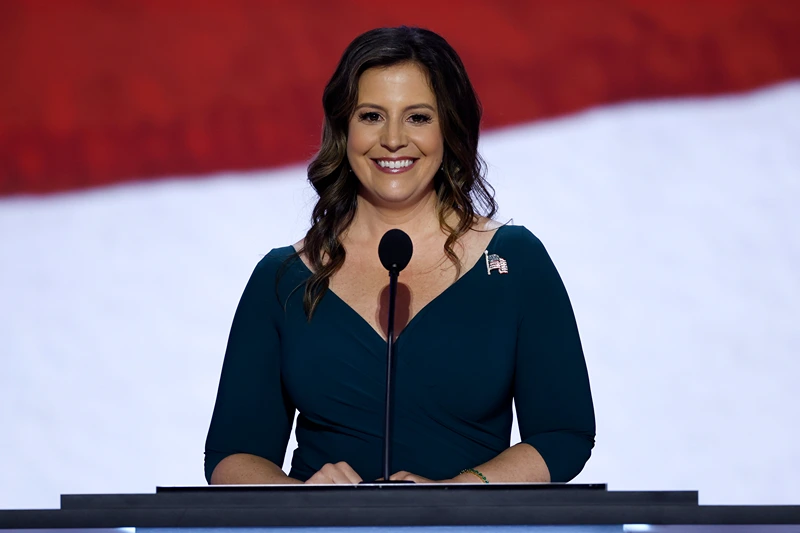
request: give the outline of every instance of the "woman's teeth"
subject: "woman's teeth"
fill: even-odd
[[[377,162],[380,166],[384,168],[395,169],[404,168],[410,166],[415,161],[410,159],[406,159],[404,160],[391,160],[393,161],[385,160],[377,160]]]

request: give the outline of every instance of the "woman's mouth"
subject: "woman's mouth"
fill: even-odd
[[[412,158],[388,159],[384,158],[382,159],[374,159],[372,160],[377,169],[384,173],[395,174],[405,172],[413,168],[417,160]]]

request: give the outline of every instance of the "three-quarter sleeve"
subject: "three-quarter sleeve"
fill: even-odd
[[[276,296],[276,264],[281,262],[268,254],[256,267],[247,284],[237,308],[228,339],[215,406],[205,446],[205,475],[209,483],[213,471],[219,462],[227,456],[238,453],[252,454],[269,460],[280,467],[283,461],[294,417],[294,407],[287,398],[281,383],[280,328],[283,310]]]
[[[582,469],[591,454],[595,436],[595,418],[587,370],[573,310],[563,283],[553,263],[541,242],[526,229],[518,244],[520,257],[516,261],[517,268],[524,267],[526,273],[522,288],[517,294],[520,313],[515,372],[514,394],[521,439],[535,448],[542,456],[549,470],[552,482],[566,482],[575,477]]]

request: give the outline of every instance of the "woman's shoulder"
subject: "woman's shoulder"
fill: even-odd
[[[295,248],[291,245],[281,247],[273,248],[263,257],[259,263],[265,265],[279,263],[284,261],[295,254]]]
[[[503,222],[493,219],[480,217],[473,226],[474,234],[491,234],[491,239],[484,242],[484,244],[488,243],[490,247],[506,249],[510,248],[515,249],[536,249],[542,247],[541,241],[526,227],[521,225],[514,225],[512,221]]]
[[[294,246],[290,245],[281,247],[274,248],[261,258],[257,264],[255,270],[260,273],[275,273],[293,264],[297,256]]]
[[[287,297],[296,287],[307,279],[309,273],[298,257],[293,246],[285,246],[272,249],[258,261],[247,284],[257,291],[279,294]]]
[[[496,253],[505,258],[511,257],[523,259],[527,262],[534,261],[549,260],[549,255],[541,240],[529,229],[525,226],[521,225],[514,225],[510,223],[505,223],[498,228],[494,244],[495,251],[489,250],[489,253]]]
[[[538,248],[542,246],[541,242],[535,234],[525,226],[521,225],[515,225],[510,221],[505,223],[496,223],[498,241],[502,241],[504,246],[525,246]]]

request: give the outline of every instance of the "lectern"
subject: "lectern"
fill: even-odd
[[[206,532],[245,528],[263,531],[319,531],[324,527],[339,532],[401,531],[411,533],[418,531],[533,531],[562,533],[628,531],[713,533],[726,532],[800,533],[800,506],[699,506],[697,491],[654,491],[644,492],[610,491],[602,484],[526,484],[454,485],[432,484],[427,485],[327,486],[283,485],[269,486],[161,487],[150,494],[62,495],[60,509],[0,511],[0,529],[94,529],[134,528],[138,531],[167,531],[188,533],[202,529]]]

